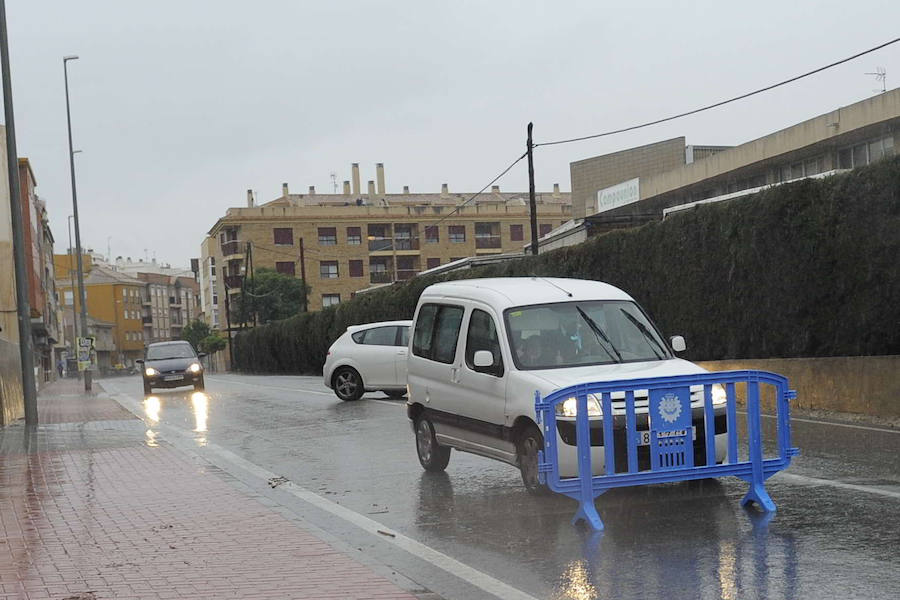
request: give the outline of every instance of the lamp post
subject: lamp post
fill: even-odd
[[[17,317],[19,333],[19,344],[24,414],[27,426],[37,426],[38,420],[36,388],[30,314],[29,290],[30,282],[28,278],[25,260],[25,249],[21,194],[19,183],[13,103],[11,85],[5,0],[0,0],[0,68],[2,68],[2,83],[6,136],[6,146],[11,219],[13,243],[13,254],[16,289]]]
[[[72,312],[73,328],[72,330],[73,338],[77,338],[77,316],[75,298],[76,291],[75,280],[75,271],[73,263],[74,255],[74,249],[72,245],[72,220],[74,215],[69,215],[67,221],[68,221],[69,255],[68,267],[70,279],[72,298]],[[77,360],[77,347],[74,339],[72,348]]]
[[[74,163],[74,154],[72,142],[70,107],[68,88],[67,65],[68,61],[79,59],[76,55],[63,56],[64,76],[66,100],[67,122],[69,152],[74,224],[75,231],[78,289],[79,300],[81,312],[81,337],[88,338],[88,333],[87,313],[84,282],[83,267],[77,199]],[[84,370],[84,390],[90,393],[92,380],[90,368]],[[76,356],[78,350],[76,347]]]

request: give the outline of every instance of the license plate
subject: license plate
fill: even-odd
[[[640,430],[637,432],[638,436],[638,446],[646,446],[650,445],[651,437],[651,432],[648,430]],[[660,437],[673,437],[682,436],[686,434],[685,430],[675,430],[677,431],[665,432],[660,432]],[[696,427],[691,427],[692,436],[692,440],[696,441]]]
[[[166,376],[162,379],[165,381],[173,381],[182,380],[184,376],[178,375],[169,375],[171,376]]]

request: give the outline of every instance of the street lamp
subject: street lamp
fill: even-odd
[[[69,215],[67,219],[69,244],[68,247],[69,253],[68,268],[70,277],[71,291],[73,300],[72,303],[72,310],[73,326],[72,333],[74,338],[77,338],[77,323],[76,304],[74,300],[76,291],[75,280],[75,269],[73,268],[74,250],[72,243],[72,220],[74,215]],[[77,350],[76,343],[73,339],[72,351],[77,355]]]
[[[81,313],[81,337],[88,338],[87,312],[84,282],[82,254],[80,236],[80,228],[78,212],[74,160],[74,154],[72,142],[70,107],[68,88],[67,65],[68,61],[79,59],[76,55],[63,56],[64,76],[66,100],[67,124],[72,192],[73,212],[76,245],[78,290]],[[84,388],[86,392],[91,392],[91,372],[89,368],[84,370]],[[78,351],[76,346],[76,357]]]

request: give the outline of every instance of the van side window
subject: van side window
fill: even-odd
[[[415,328],[413,342],[413,354],[428,359],[444,363],[452,363],[455,357],[458,339],[463,313],[463,308],[458,306],[432,304],[425,304],[420,309]]]
[[[497,331],[493,318],[485,311],[474,309],[470,318],[467,336],[465,358],[467,366],[472,370],[500,377],[505,373]],[[474,364],[474,356],[476,352],[483,350],[490,351],[494,357],[494,363],[489,367],[476,368]]]

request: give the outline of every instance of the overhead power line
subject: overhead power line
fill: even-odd
[[[425,229],[436,227],[442,222],[450,217],[475,199],[480,195],[489,187],[495,183],[506,174],[519,162],[527,156],[527,152],[525,152],[510,164],[499,174],[495,177],[477,192],[463,202],[455,206],[454,209],[434,223],[433,224],[425,225]]]
[[[635,130],[681,118],[715,108],[747,98],[805,78],[871,53],[898,42],[900,38],[894,39],[848,57],[807,72],[759,89],[734,97],[692,110],[678,114],[644,123],[601,133],[572,138],[534,144],[534,147],[546,146],[570,143],[608,136]]]

